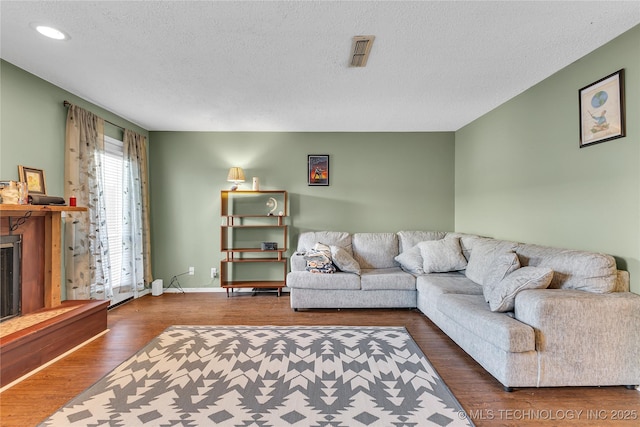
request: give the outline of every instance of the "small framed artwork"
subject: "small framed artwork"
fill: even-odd
[[[579,90],[580,136],[580,148],[625,136],[625,113],[624,90],[624,68]]]
[[[330,171],[329,170],[329,155],[308,155],[308,186],[329,186]]]
[[[46,195],[46,191],[45,176],[44,171],[41,169],[32,168],[19,165],[18,167],[19,177],[20,181],[27,183],[28,193],[33,194]]]

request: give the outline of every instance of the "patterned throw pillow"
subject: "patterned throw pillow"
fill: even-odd
[[[313,273],[335,273],[336,269],[331,259],[331,251],[330,247],[321,243],[316,243],[313,249],[308,250],[304,255],[304,259],[306,260],[306,270]]]

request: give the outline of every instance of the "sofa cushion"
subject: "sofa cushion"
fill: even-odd
[[[444,238],[447,234],[446,232],[434,231],[400,231],[397,233],[399,240],[399,251],[402,252],[406,251],[414,247],[419,243],[423,241],[436,240]]]
[[[331,245],[330,248],[331,255],[331,259],[334,265],[341,271],[349,273],[359,274],[361,273],[361,269],[359,265],[355,259],[343,248],[339,246]]]
[[[315,274],[305,271],[293,271],[287,274],[287,287],[291,288],[329,290],[360,290],[360,276],[349,273],[337,272],[333,274]]]
[[[504,313],[492,312],[482,295],[444,294],[437,298],[436,308],[451,321],[504,351],[511,352],[520,352],[535,351],[535,333],[532,327],[523,323]]]
[[[355,259],[359,264],[362,269],[379,268],[390,268],[399,266],[394,259],[398,254],[398,238],[396,233],[357,233],[352,236],[353,255]]]
[[[363,269],[361,273],[361,288],[363,291],[378,290],[416,290],[416,277],[404,271],[397,267],[393,268],[381,269]]]
[[[494,281],[486,283],[483,287],[483,294],[492,311],[505,312],[514,310],[516,296],[518,292],[527,289],[543,289],[548,287],[551,282],[554,273],[551,269],[544,267],[535,267],[527,266],[516,270],[500,281]]]
[[[416,280],[416,289],[424,296],[427,301],[435,302],[440,295],[448,293],[460,294],[481,295],[483,292],[482,287],[469,279],[464,274],[457,272],[452,272],[448,273],[434,273],[426,275],[418,276]]]
[[[600,253],[556,248],[530,244],[520,244],[516,250],[522,266],[533,266],[548,267],[554,271],[553,279],[549,287],[557,289],[573,289],[599,293],[607,293],[612,292],[616,289],[617,269],[615,260],[612,256]]]
[[[420,249],[423,260],[423,267],[424,273],[447,272],[463,270],[467,264],[467,259],[463,256],[460,245],[459,238],[448,238],[421,242],[417,245]]]
[[[348,253],[353,254],[352,245],[352,235],[346,232],[324,231],[312,231],[300,233],[298,240],[297,252],[305,252],[313,247],[318,241],[326,245],[332,245],[339,246],[345,249]]]
[[[416,245],[411,248],[400,253],[395,259],[401,265],[402,269],[413,274],[419,275],[424,274],[423,265],[423,260],[420,248]]]
[[[491,238],[474,238],[468,265],[465,273],[468,278],[481,285],[484,284],[485,277],[489,268],[493,263],[494,259],[498,256],[505,253],[514,251],[518,244],[514,242],[490,239]]]

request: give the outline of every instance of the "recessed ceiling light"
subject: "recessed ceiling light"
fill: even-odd
[[[64,40],[69,39],[69,36],[62,31],[53,27],[36,23],[32,23],[32,27],[41,34],[49,38],[57,40]]]

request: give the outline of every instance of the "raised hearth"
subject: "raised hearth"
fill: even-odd
[[[76,307],[71,310],[0,338],[0,387],[7,385],[24,375],[102,332],[107,329],[107,309],[109,300],[75,301],[63,301],[59,307]],[[24,317],[39,315],[47,309],[33,313]]]

